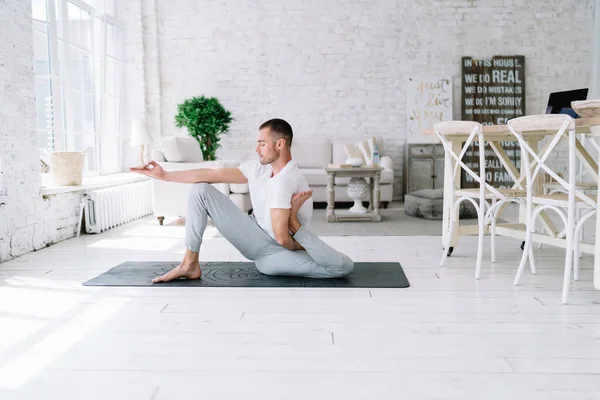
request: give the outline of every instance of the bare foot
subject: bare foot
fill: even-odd
[[[153,283],[168,282],[177,279],[182,278],[191,279],[201,279],[202,273],[200,267],[198,263],[183,263],[178,266],[165,274],[152,280]]]
[[[301,192],[293,195],[291,201],[291,206],[290,215],[288,223],[289,228],[294,234],[299,229],[301,225],[299,221],[297,216],[300,209],[304,202],[309,199],[312,195],[312,190],[310,190],[305,192]]]

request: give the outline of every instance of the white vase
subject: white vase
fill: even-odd
[[[367,199],[370,189],[369,185],[364,178],[351,178],[347,188],[347,192],[349,197],[354,200],[354,204],[349,210],[349,212],[354,213],[362,214],[367,213],[368,210],[363,206],[362,201]]]

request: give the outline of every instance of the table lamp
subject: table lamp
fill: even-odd
[[[132,121],[132,128],[130,142],[130,146],[141,146],[140,151],[140,164],[141,166],[145,165],[144,158],[145,146],[152,143],[152,138],[148,133],[143,121],[137,119]]]

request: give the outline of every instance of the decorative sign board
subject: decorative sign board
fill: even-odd
[[[462,57],[461,119],[476,121],[486,125],[505,124],[510,119],[525,115],[525,56],[495,56],[491,59],[474,59],[470,57]],[[511,187],[514,183],[489,145],[486,145],[486,181],[496,187]],[[502,142],[503,148],[516,167],[520,169],[520,149],[517,142]],[[477,173],[479,169],[479,152],[477,146],[472,146],[465,155],[464,161]],[[462,181],[465,188],[478,187],[470,176],[463,172]]]
[[[422,130],[432,128],[435,123],[452,119],[452,81],[451,77],[409,77],[407,83],[407,100],[406,104],[407,110],[407,143],[439,143],[434,134],[428,135],[421,133]]]

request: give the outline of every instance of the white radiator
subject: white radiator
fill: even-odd
[[[153,212],[152,193],[152,184],[151,180],[139,182],[113,187],[95,190],[87,192],[84,197],[84,208],[85,228],[87,233],[100,233],[117,226],[148,215]]]

